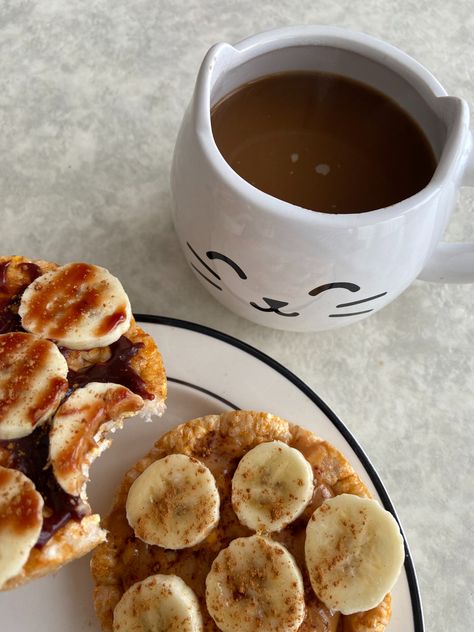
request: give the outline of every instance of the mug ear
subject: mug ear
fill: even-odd
[[[417,278],[421,280],[433,282],[458,283],[474,283],[474,243],[452,242],[439,242]],[[467,186],[474,187],[474,129],[467,133],[466,150],[464,156],[464,169],[460,186]],[[454,97],[444,97],[437,99],[451,118],[458,117],[460,127],[463,120],[467,126],[469,121],[469,113],[467,104],[461,99]]]
[[[315,296],[327,290],[333,289],[340,288],[348,290],[352,292],[356,292],[360,290],[360,286],[352,283],[346,282],[337,282],[333,283],[330,283],[319,286],[310,291],[308,295]]]

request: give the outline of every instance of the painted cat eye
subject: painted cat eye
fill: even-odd
[[[233,268],[240,278],[244,280],[248,278],[241,268],[231,259],[227,256],[218,252],[214,251],[208,251],[206,254],[209,259],[214,260],[220,260],[226,263]]]
[[[221,260],[230,266],[237,274],[243,280],[247,279],[247,275],[243,271],[240,266],[227,256],[215,251],[207,251],[206,256],[212,260]],[[194,249],[189,242],[185,243],[194,256],[200,263],[213,277],[219,281],[222,280],[218,273],[213,270],[198,254]],[[212,280],[208,278],[205,274],[192,263],[191,264],[192,268],[203,278],[209,283],[219,290],[223,290],[220,286]]]
[[[309,292],[309,295],[316,296],[325,291],[338,288],[346,289],[352,292],[356,292],[360,290],[360,286],[352,283],[342,282],[336,282],[334,283],[330,283],[318,286]]]

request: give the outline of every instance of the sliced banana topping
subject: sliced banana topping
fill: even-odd
[[[241,460],[235,472],[232,482],[232,506],[241,523],[258,532],[270,532],[279,531],[298,517],[311,500],[313,493],[313,472],[309,463],[299,451],[280,441],[261,443],[249,451]]]
[[[181,578],[175,575],[158,575],[151,576],[140,582],[135,583],[124,594],[114,609],[113,626],[113,632],[203,632],[202,618],[197,597]]]
[[[377,501],[348,494],[341,494],[324,502],[313,514],[306,528],[305,554],[307,567],[314,592],[327,607],[346,615],[368,610],[377,606],[391,589],[399,576],[404,560],[404,549],[403,540],[397,523],[391,514],[383,509]]]
[[[121,427],[125,416],[130,416],[143,408],[143,400],[124,386],[107,383],[92,382],[76,390],[59,408],[54,418],[50,435],[50,458],[56,479],[65,492],[74,496],[80,495],[87,480],[89,468],[94,459],[109,445],[110,441],[104,440],[106,434]]]
[[[220,499],[215,480],[210,470],[197,459],[181,454],[172,454],[152,463],[134,482],[130,488],[126,504],[127,520],[138,538],[149,544],[153,544],[170,549],[180,549],[193,546],[204,540],[218,522],[219,516]]]
[[[66,360],[55,345],[51,342],[26,333],[15,332],[0,335],[0,440],[8,440],[20,438],[28,435],[53,414],[68,388],[67,376],[68,370]]]
[[[301,573],[292,555],[280,544],[260,535],[233,540],[227,548],[222,550],[214,561],[206,580],[206,602],[208,610],[218,628],[224,632],[292,632],[298,630],[305,616],[304,590]]]
[[[41,496],[36,490],[32,481],[19,471],[5,468],[0,466],[0,590],[6,581],[18,574],[27,560],[31,550],[36,543],[41,532],[43,521],[42,511],[43,507],[43,500]]]
[[[110,345],[129,329],[131,318],[131,309],[129,300],[119,280],[106,269],[86,263],[72,263],[41,275],[28,286],[22,297],[19,309],[22,324],[25,329],[42,337],[57,341],[60,345],[73,349],[86,349]]]

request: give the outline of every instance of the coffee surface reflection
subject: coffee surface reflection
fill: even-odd
[[[417,123],[396,103],[381,93],[357,81],[336,75],[318,72],[290,72],[263,77],[242,86],[218,102],[210,112],[214,139],[223,157],[240,176],[257,188],[275,197],[306,209],[328,213],[359,213],[389,206],[411,196],[425,187],[434,173],[436,162],[431,146]]]

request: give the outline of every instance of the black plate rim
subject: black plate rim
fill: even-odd
[[[217,339],[241,350],[256,358],[276,371],[286,378],[314,403],[328,418],[348,442],[362,463],[381,499],[383,505],[396,519],[400,527],[404,539],[405,551],[405,559],[404,563],[411,599],[415,632],[425,632],[423,613],[418,582],[411,553],[397,513],[380,477],[363,449],[346,426],[320,397],[305,383],[292,372],[270,356],[256,348],[232,336],[201,324],[166,316],[146,314],[135,314],[135,319],[139,322],[170,326],[190,330]]]

